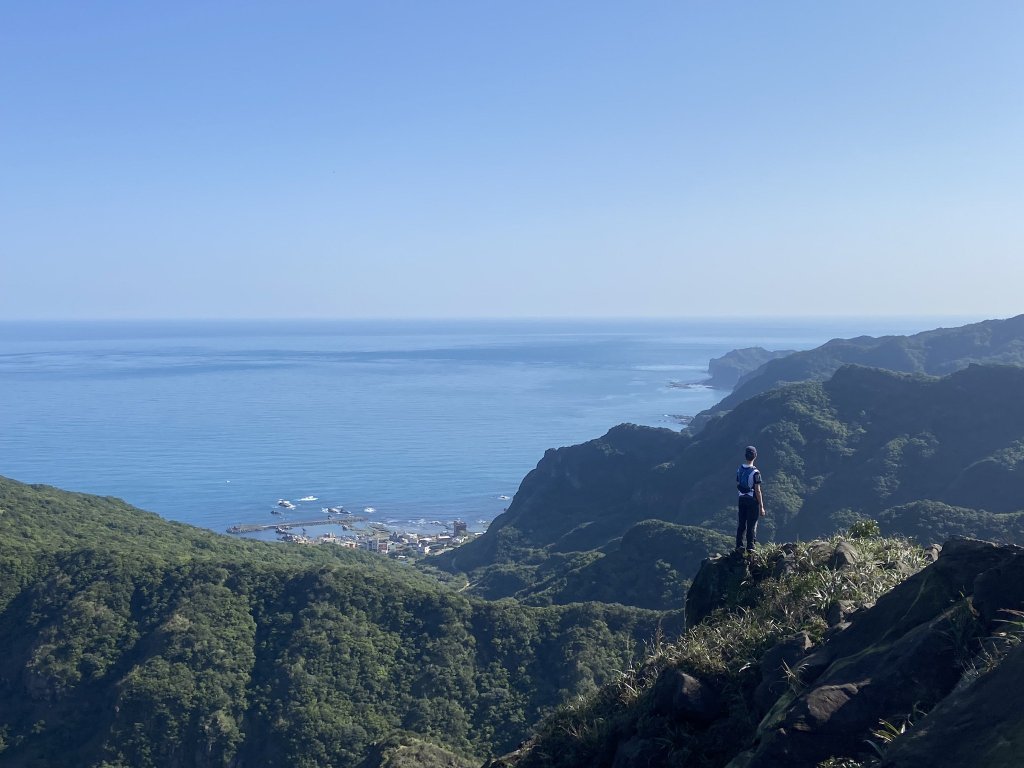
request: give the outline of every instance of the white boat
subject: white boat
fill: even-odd
[[[507,495],[501,495],[497,498],[499,498],[499,500],[510,500],[511,497]]]
[[[279,499],[276,506],[286,509],[294,509],[295,505],[291,502],[287,500],[283,499]]]
[[[299,499],[300,502],[308,502],[317,501],[318,499],[319,498],[314,496],[310,495],[306,496]]]
[[[368,507],[370,506],[363,508],[363,512],[369,514],[376,512],[376,509],[373,507]]]

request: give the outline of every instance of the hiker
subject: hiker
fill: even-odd
[[[746,541],[746,552],[753,552],[758,519],[765,515],[761,485],[762,481],[760,471],[753,465],[757,455],[756,447],[747,446],[745,450],[745,461],[737,470],[736,475],[738,495],[738,525],[736,537],[736,551],[743,551],[744,533]]]

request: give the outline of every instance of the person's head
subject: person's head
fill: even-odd
[[[757,455],[757,449],[753,446],[747,446],[744,453],[746,461],[752,462],[756,459]]]

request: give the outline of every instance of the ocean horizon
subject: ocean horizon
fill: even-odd
[[[293,519],[320,515],[321,508],[339,506],[395,527],[424,528],[461,518],[479,532],[508,505],[523,478],[549,449],[591,440],[622,422],[679,430],[681,419],[710,407],[729,392],[702,387],[709,361],[735,348],[808,349],[837,337],[912,333],[964,320],[929,318],[772,319],[750,320],[580,320],[0,321],[0,474],[19,480],[119,498],[165,517],[222,532],[231,525],[267,524],[279,499],[294,503]]]

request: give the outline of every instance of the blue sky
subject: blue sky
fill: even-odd
[[[1024,4],[1017,2],[419,2],[250,2],[57,2],[7,3],[0,14],[0,318],[121,318],[907,315],[1009,316],[1024,311]]]

